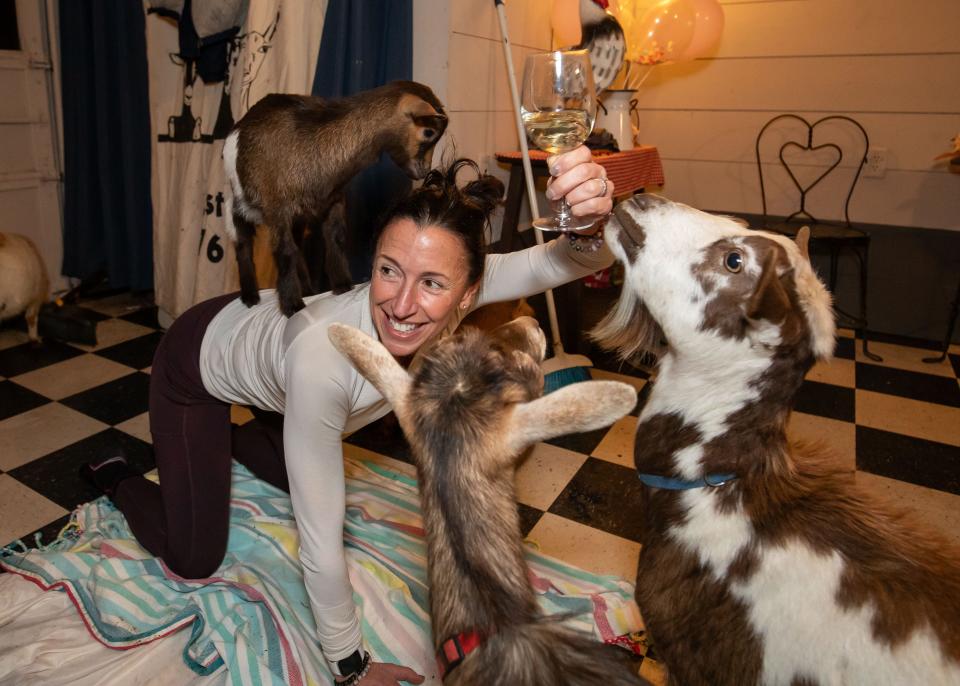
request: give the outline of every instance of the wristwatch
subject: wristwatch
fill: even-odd
[[[346,657],[332,663],[331,666],[335,676],[348,677],[361,671],[364,665],[365,653],[361,647]]]

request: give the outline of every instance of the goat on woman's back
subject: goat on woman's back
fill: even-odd
[[[225,141],[223,154],[226,173],[232,189],[227,226],[236,245],[242,300],[248,307],[260,302],[253,256],[253,243],[257,224],[265,224],[271,231],[271,245],[277,268],[277,290],[282,312],[289,317],[303,307],[302,295],[312,294],[311,277],[297,245],[307,229],[322,232],[326,276],[334,293],[346,292],[353,286],[347,258],[347,231],[343,188],[360,171],[376,162],[384,151],[413,179],[423,178],[431,168],[433,148],[447,127],[447,117],[440,102],[429,88],[416,82],[398,81],[337,100],[290,94],[270,94],[256,103],[236,125]]]
[[[427,542],[432,627],[443,681],[449,685],[508,684],[512,686],[623,686],[645,683],[605,646],[571,631],[555,620],[540,615],[524,558],[514,487],[515,462],[526,446],[549,437],[608,426],[635,407],[636,391],[624,383],[601,381],[573,384],[541,398],[544,379],[539,365],[545,350],[545,337],[531,317],[522,317],[487,334],[469,327],[435,345],[418,360],[412,375],[402,368],[379,342],[351,327],[334,323],[328,331],[333,344],[387,397],[412,448],[418,472]]]
[[[683,685],[814,684],[960,684],[960,555],[941,539],[870,499],[851,478],[814,452],[789,444],[785,430],[794,397],[813,362],[829,358],[834,348],[834,322],[829,293],[815,275],[806,250],[807,231],[801,231],[796,243],[783,236],[749,230],[729,218],[714,216],[654,195],[639,195],[617,205],[606,232],[613,251],[626,268],[621,301],[593,333],[601,343],[628,358],[648,349],[660,349],[659,371],[638,423],[634,457],[643,484],[643,536],[636,589],[639,609],[674,682]]]

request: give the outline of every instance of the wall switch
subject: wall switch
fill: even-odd
[[[866,162],[863,169],[863,176],[870,178],[880,178],[886,175],[888,150],[886,148],[872,147],[868,151],[866,157]]]

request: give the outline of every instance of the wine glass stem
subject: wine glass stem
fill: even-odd
[[[552,208],[554,212],[554,217],[558,225],[562,227],[570,224],[574,217],[573,216],[569,205],[564,196],[559,199],[552,202]]]

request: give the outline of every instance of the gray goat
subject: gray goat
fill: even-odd
[[[593,381],[573,384],[542,397],[543,377],[540,367],[546,340],[534,319],[523,316],[488,333],[469,326],[426,351],[411,375],[375,340],[348,325],[334,324],[328,329],[332,343],[387,397],[412,448],[418,472],[427,542],[432,626],[441,679],[448,685],[509,684],[513,686],[632,686],[645,683],[616,654],[616,650],[572,631],[555,619],[541,616],[525,563],[514,486],[515,466],[524,449],[535,442],[563,434],[593,430],[611,424],[634,408],[637,392],[629,385],[611,381]]]

